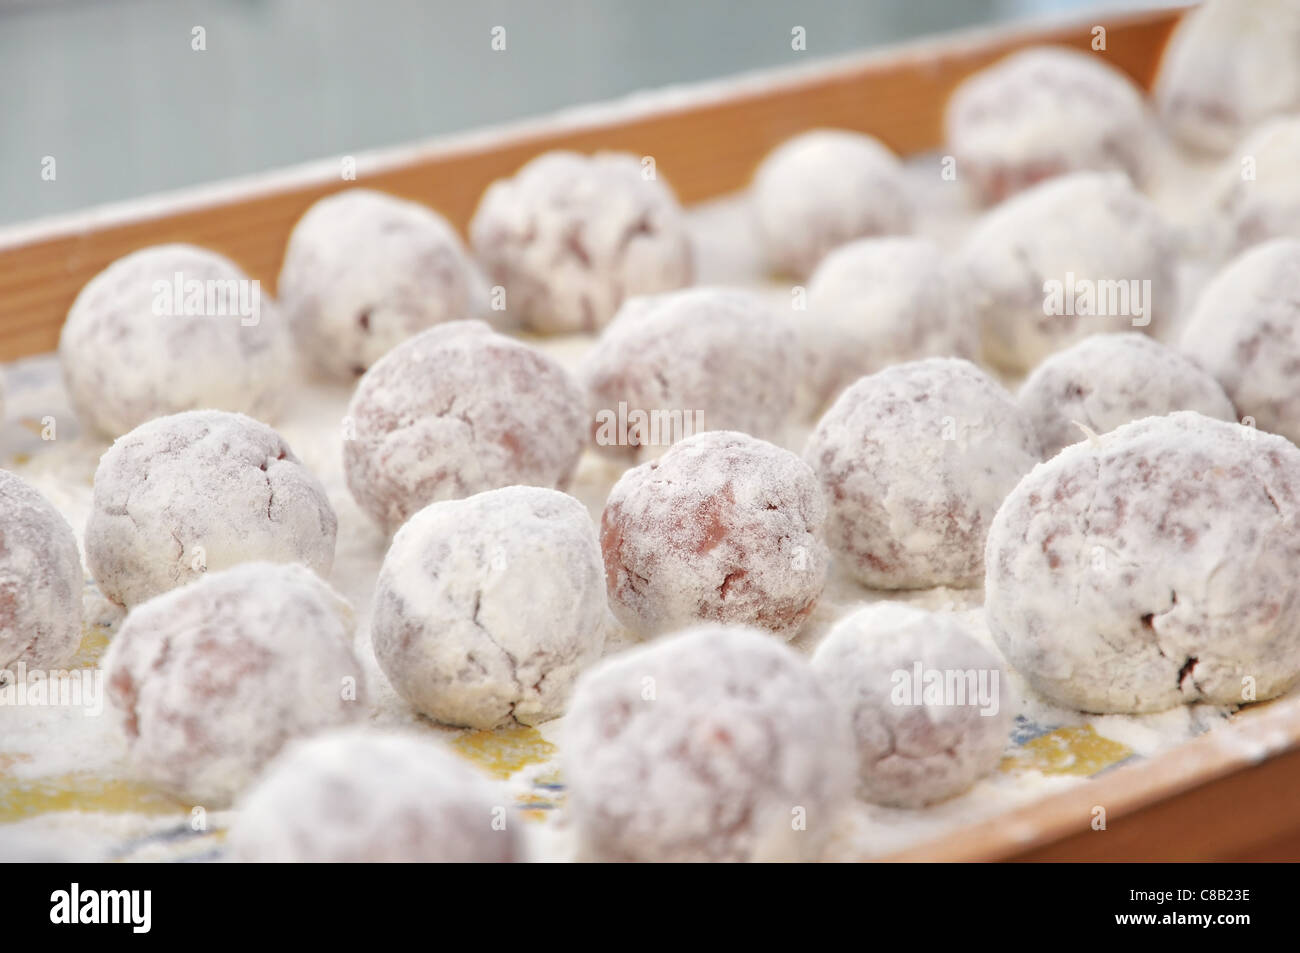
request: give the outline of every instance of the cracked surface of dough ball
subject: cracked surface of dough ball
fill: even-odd
[[[454,230],[443,217],[423,205],[365,189],[351,189],[319,200],[307,211],[290,235],[277,291],[299,346],[317,372],[335,379],[351,379],[360,375],[385,353],[418,332],[441,322],[471,318],[483,307],[485,290]]]
[[[979,349],[977,320],[958,272],[935,243],[926,238],[896,237],[858,240],[830,252],[813,273],[807,289],[807,311],[797,323],[808,362],[804,377],[809,393],[805,402],[814,414],[858,378],[893,364],[929,357],[976,357]]]
[[[86,562],[103,595],[127,608],[213,571],[252,561],[301,562],[325,577],[332,568],[337,522],[323,487],[273,429],[244,415],[215,411],[194,411],[151,420],[116,441],[102,457],[95,474],[91,513],[85,531]]]
[[[947,146],[956,159],[958,179],[967,182],[980,202],[990,205],[1041,181],[1065,173],[1081,171],[1119,171],[1140,184],[1144,177],[1143,153],[1148,142],[1148,116],[1141,91],[1128,76],[1109,65],[1103,53],[1088,53],[1049,45],[1016,52],[967,78],[953,93],[944,111]]]
[[[512,804],[512,797],[439,742],[411,734],[385,733],[362,729],[342,729],[290,744],[273,762],[244,798],[230,836],[231,858],[238,862],[302,863],[508,863],[522,860],[524,851],[514,815],[501,828],[498,820]]]
[[[887,589],[977,586],[982,577],[984,545],[990,522],[1005,496],[1039,459],[1039,444],[1031,425],[1010,394],[968,360],[933,358],[894,366],[858,381],[841,395],[811,433],[803,456],[818,478],[828,504],[827,540],[853,577],[868,587]]]
[[[607,861],[780,861],[816,859],[841,810],[852,800],[853,746],[846,721],[802,657],[760,631],[707,624],[609,658],[581,677],[565,724],[562,767],[568,786],[568,807],[584,859]]]
[[[565,488],[586,443],[586,399],[580,386],[559,363],[541,351],[494,331],[481,320],[444,323],[411,338],[387,354],[362,377],[351,400],[347,416],[354,431],[342,442],[347,483],[356,503],[390,533],[427,504],[517,484]]]
[[[82,640],[84,575],[75,535],[65,519],[39,492],[16,475],[0,469],[0,670],[11,670],[20,661],[31,669],[59,669],[73,658]]]
[[[997,657],[972,638],[952,616],[895,603],[878,603],[857,611],[837,623],[816,650],[811,665],[832,698],[849,713],[858,750],[858,792],[865,800],[890,806],[919,807],[959,795],[997,767],[1007,747],[1012,726],[1005,674]]]
[[[1286,237],[1300,239],[1300,133],[1300,116],[1288,116],[1271,120],[1262,125],[1235,149],[1233,155],[1225,159],[1211,191],[1215,223],[1211,227],[1220,229],[1218,237],[1226,253],[1232,254],[1274,238]]]
[[[914,208],[900,161],[891,150],[872,136],[845,130],[821,129],[794,136],[768,154],[755,172],[752,193],[759,238],[770,268],[793,278],[808,276],[826,254],[840,245],[862,237],[905,233],[911,230]]]
[[[200,804],[226,806],[289,740],[364,718],[364,686],[361,666],[350,645],[355,627],[351,608],[336,592],[304,566],[250,562],[205,578],[146,602],[129,613],[112,642],[103,663],[108,701],[120,720],[126,738],[128,761],[135,774],[165,791]]]
[[[1087,712],[1151,713],[1194,701],[1233,706],[1247,700],[1245,679],[1250,678],[1259,701],[1279,695],[1300,680],[1300,599],[1295,570],[1300,554],[1300,449],[1280,437],[1186,411],[1127,424],[1096,441],[1070,446],[1027,476],[1005,501],[989,531],[985,612],[992,635],[1012,666],[1052,701]]]
[[[628,301],[585,358],[579,373],[587,388],[593,419],[593,438],[597,450],[613,455],[647,458],[661,452],[665,446],[700,429],[741,431],[764,439],[781,440],[795,404],[799,369],[795,326],[756,293],[722,288],[698,288]]]
[[[294,359],[287,321],[259,284],[256,294],[246,275],[231,260],[192,245],[172,244],[146,248],[119,259],[85,285],[73,303],[60,336],[59,355],[67,391],[81,423],[105,436],[114,438],[155,417],[191,410],[214,408],[274,420],[283,404],[285,374]]]
[[[1016,396],[1039,436],[1045,458],[1087,437],[1077,423],[1100,435],[1136,419],[1187,410],[1224,420],[1235,420],[1234,406],[1213,376],[1182,354],[1138,332],[1093,335],[1049,357],[1033,371]]]
[[[1246,251],[1220,271],[1202,292],[1184,328],[1179,348],[1218,379],[1241,415],[1253,417],[1254,425],[1268,432],[1281,434],[1294,442],[1300,441],[1300,239],[1277,239]]]
[[[1026,372],[1051,353],[1092,334],[1140,329],[1168,342],[1175,334],[1178,237],[1153,205],[1124,176],[1113,173],[1078,173],[1046,181],[1021,193],[985,214],[969,233],[959,257],[975,299],[985,361],[1009,372]]]
[[[693,254],[682,211],[670,187],[642,159],[626,153],[600,153],[590,156],[555,150],[529,161],[511,178],[497,181],[486,190],[469,228],[471,244],[492,282],[506,289],[506,312],[525,327],[541,333],[592,332],[607,324],[625,298],[662,292],[690,284],[694,271]]]
[[[747,435],[728,431],[710,431],[678,442],[660,458],[627,471],[610,491],[601,519],[601,541],[610,605],[618,619],[638,636],[655,636],[701,621],[756,626],[788,639],[795,635],[823,592],[830,557],[821,536],[827,510],[813,473],[795,454]]]
[[[419,711],[445,724],[488,729],[512,722],[531,724],[560,716],[578,673],[602,654],[608,615],[599,542],[588,510],[577,500],[556,490],[517,486],[484,492],[466,499],[434,503],[411,518],[395,535],[378,578],[374,603],[372,633],[375,656],[396,690]]]
[[[1290,0],[1209,0],[1188,11],[1180,20],[1161,57],[1153,95],[1164,122],[1185,145],[1215,153],[1226,153],[1256,124],[1272,115],[1300,109],[1300,9]]]

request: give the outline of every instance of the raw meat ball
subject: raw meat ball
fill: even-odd
[[[1080,425],[1099,435],[1133,420],[1186,409],[1224,420],[1235,420],[1234,408],[1220,384],[1210,374],[1178,352],[1140,333],[1125,333],[1094,335],[1048,358],[1034,370],[1019,391],[1018,402],[1037,432],[1045,457],[1051,457],[1062,448],[1087,438]]]
[[[1279,239],[1258,246],[1242,254],[1219,273],[1203,291],[1182,333],[1181,350],[1218,379],[1239,412],[1252,418],[1255,426],[1300,442],[1300,239]]]
[[[61,669],[77,652],[82,638],[84,576],[75,536],[65,519],[40,493],[12,473],[0,469],[0,684],[4,681],[3,671],[12,671],[19,662],[32,669]]]
[[[1140,183],[1144,179],[1143,155],[1148,145],[1148,119],[1142,93],[1129,77],[1107,63],[1104,53],[1086,53],[1059,47],[1035,47],[1012,54],[966,79],[953,93],[944,111],[947,146],[956,160],[957,178],[968,183],[978,201],[990,205],[1050,177],[1078,171],[1119,171]]]
[[[586,357],[580,372],[587,388],[593,416],[593,437],[597,449],[613,455],[651,457],[679,438],[704,430],[737,430],[763,438],[780,439],[792,413],[798,384],[798,347],[794,323],[774,311],[757,293],[717,288],[700,288],[629,300]]]
[[[324,489],[273,429],[244,415],[215,411],[194,411],[151,420],[116,441],[103,456],[95,473],[92,509],[85,532],[87,564],[103,595],[127,608],[213,571],[250,561],[301,562],[327,577],[333,561],[337,521]]]
[[[809,356],[805,376],[812,411],[821,412],[827,403],[858,378],[893,364],[931,356],[974,358],[978,353],[978,325],[960,276],[937,245],[925,238],[896,237],[860,240],[840,247],[823,259],[808,284],[806,320],[799,322],[804,352]]]
[[[910,232],[914,210],[901,164],[891,150],[872,136],[845,130],[819,129],[795,136],[771,152],[758,167],[751,187],[759,237],[772,270],[795,277],[808,276],[826,254],[841,244],[863,237]]]
[[[821,534],[826,509],[813,473],[797,456],[781,448],[737,432],[711,431],[678,442],[659,459],[627,471],[611,490],[601,520],[601,539],[610,605],[620,621],[639,636],[655,636],[701,620],[757,626],[789,639],[794,636],[817,602],[825,583],[829,559]]]
[[[844,807],[852,801],[853,744],[845,720],[802,657],[762,633],[741,627],[705,625],[606,660],[580,678],[565,725],[562,766],[568,785],[568,806],[584,859],[607,861],[787,861],[815,859]]]
[[[1186,411],[1127,424],[1099,439],[1070,446],[1027,476],[1002,504],[990,532],[987,551],[986,614],[990,630],[1010,664],[1043,694],[1059,704],[1091,712],[1150,713],[1193,701],[1229,705],[1281,695],[1300,680],[1300,598],[1295,569],[1300,556],[1300,449],[1280,437]]]
[[[389,533],[429,503],[517,484],[564,488],[575,469],[586,438],[585,398],[580,387],[554,359],[509,337],[495,333],[481,320],[441,323],[403,343],[382,358],[361,378],[349,406],[343,449],[347,483],[358,504]]]
[[[1291,0],[1208,0],[1183,14],[1163,53],[1154,90],[1155,102],[1166,124],[1185,145],[1219,154],[1228,151],[1255,125],[1269,116],[1300,109],[1300,8]]]
[[[513,862],[522,860],[523,848],[513,817],[506,814],[510,796],[439,742],[413,735],[381,733],[362,729],[342,729],[290,744],[273,762],[243,800],[229,840],[234,862],[322,863],[442,863]]]
[[[196,246],[173,244],[146,248],[121,258],[91,280],[76,297],[62,330],[59,351],[65,384],[80,421],[105,436],[114,438],[153,418],[182,411],[210,408],[247,413],[260,419],[274,419],[282,404],[286,369],[292,365],[293,355],[287,323],[269,296],[228,259]]]
[[[595,331],[608,322],[625,298],[685,287],[693,278],[693,255],[682,212],[670,187],[656,175],[653,165],[626,153],[599,153],[591,157],[557,150],[542,155],[525,164],[513,178],[497,181],[486,190],[470,226],[470,242],[492,281],[506,289],[506,311],[531,330],[545,333]]]
[[[1211,227],[1221,228],[1218,238],[1229,255],[1276,237],[1300,238],[1300,133],[1300,115],[1270,120],[1238,146],[1236,154],[1225,160],[1212,193],[1215,220]]]
[[[1047,181],[1018,195],[986,214],[968,237],[960,257],[976,302],[985,360],[1009,372],[1028,371],[1049,354],[1098,332],[1140,329],[1168,341],[1174,332],[1178,238],[1156,209],[1125,177],[1112,173],[1079,173]]]
[[[1006,689],[1006,677],[997,658],[967,634],[952,616],[895,603],[879,603],[857,611],[837,624],[818,647],[811,665],[830,695],[850,713],[858,751],[858,791],[863,799],[890,806],[919,807],[958,795],[997,767],[1008,744],[1012,721]]]
[[[225,806],[249,783],[288,740],[363,718],[362,667],[350,647],[355,625],[349,605],[311,571],[299,565],[247,563],[159,596],[130,611],[104,659],[109,702],[122,721],[131,767],[141,778],[177,796],[213,806]]]
[[[290,236],[277,290],[299,345],[314,368],[326,376],[350,379],[360,375],[385,353],[414,334],[440,322],[470,318],[483,307],[485,290],[455,231],[439,214],[421,205],[365,189],[351,189],[319,200],[307,211]]]
[[[803,457],[815,472],[829,505],[828,541],[852,576],[868,587],[886,589],[976,586],[982,576],[985,537],[992,517],[1006,495],[1039,459],[1039,445],[1030,423],[1009,393],[967,360],[935,358],[893,366],[861,380],[844,392],[821,420],[807,442]]]
[[[466,499],[438,502],[419,512],[399,529],[385,558],[376,589],[372,627],[375,656],[397,692],[423,713],[446,724],[488,729],[514,721],[529,725],[560,715],[578,672],[601,656],[608,613],[599,543],[590,515],[580,501],[552,489],[517,486],[484,492]]]

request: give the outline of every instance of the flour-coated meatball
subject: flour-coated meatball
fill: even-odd
[[[504,863],[524,859],[518,819],[508,814],[509,798],[499,787],[439,742],[412,734],[383,733],[364,729],[342,729],[291,744],[271,764],[244,798],[230,835],[230,853],[236,862],[307,863]]]
[[[599,153],[591,157],[557,150],[542,155],[525,164],[512,178],[500,180],[487,188],[470,225],[470,243],[492,282],[505,290],[505,312],[528,329],[543,333],[596,331],[612,318],[624,298],[680,288],[692,282],[694,269],[693,254],[682,211],[672,191],[649,159],[620,153]]]
[[[116,441],[102,457],[95,473],[91,513],[85,531],[87,565],[105,597],[128,607],[214,571],[251,561],[300,562],[327,577],[333,564],[337,520],[323,487],[274,429],[243,415],[216,411],[194,411],[151,420]]]
[[[738,432],[710,431],[676,443],[662,458],[627,471],[611,490],[601,520],[601,539],[610,603],[615,615],[633,632],[653,637],[699,621],[752,625],[791,639],[820,598],[828,568],[828,553],[821,534],[826,510],[813,473],[794,453]]]
[[[227,806],[287,741],[364,718],[363,670],[350,645],[355,626],[350,606],[315,574],[302,566],[252,563],[209,575],[196,582],[164,594],[132,610],[113,639],[103,663],[109,701],[126,739],[128,763],[135,774],[168,792],[202,805]]]
[[[744,628],[705,625],[607,659],[581,678],[565,726],[561,765],[568,785],[568,807],[583,858],[604,861],[783,861],[815,859],[852,794],[853,746],[845,719],[803,658],[763,633]]]
[[[851,576],[869,587],[887,589],[976,586],[982,577],[984,541],[995,512],[1008,492],[1037,461],[1040,447],[1029,421],[1007,391],[967,360],[934,358],[894,366],[862,379],[845,391],[824,415],[807,442],[803,458],[815,472],[828,504],[827,540]]]
[[[284,404],[287,374],[293,371],[293,348],[287,322],[267,291],[225,257],[193,245],[173,244],[145,248],[119,259],[89,281],[74,301],[60,335],[59,354],[68,395],[81,423],[105,437],[116,437],[153,418],[185,411],[211,408],[249,414],[259,419],[274,420]]]
[[[82,640],[84,576],[75,536],[67,521],[37,490],[12,473],[0,469],[0,670],[12,671],[15,665],[22,662],[30,669],[59,669],[74,656]]]
[[[485,306],[483,284],[451,225],[431,208],[366,189],[350,189],[317,201],[297,223],[289,239],[277,289],[282,307],[292,325],[295,341],[314,370],[328,377],[351,380],[365,371],[386,352],[418,332],[441,322],[471,318]]]
[[[968,184],[979,201],[990,205],[1043,180],[1075,171],[1119,171],[1140,183],[1146,176],[1143,158],[1149,139],[1147,114],[1141,91],[1128,76],[1111,66],[1104,52],[1082,52],[1059,47],[1034,47],[1010,55],[966,79],[953,93],[944,112],[947,147],[956,160],[957,179]]]
[[[891,150],[872,136],[839,129],[819,129],[795,136],[772,151],[757,168],[751,189],[761,246],[772,270],[795,277],[807,277],[830,250],[859,237],[907,233],[912,228],[914,206],[900,162]]]
[[[586,440],[585,398],[579,385],[555,359],[476,320],[440,324],[404,342],[379,360],[360,380],[348,408],[343,451],[347,484],[358,505],[389,533],[429,503],[517,484],[564,488],[571,476]]]
[[[1300,680],[1300,594],[1295,569],[1300,553],[1300,450],[1286,439],[1188,411],[1129,423],[1100,438],[1068,447],[1024,478],[999,509],[988,538],[985,608],[989,629],[1011,665],[1037,689],[1056,703],[1090,712],[1142,713],[1195,702],[1229,705],[1279,696]]]
[[[486,729],[513,722],[531,724],[561,715],[577,673],[601,656],[608,614],[599,542],[590,514],[578,500],[553,489],[515,486],[433,504],[413,516],[395,535],[377,581],[371,635],[376,657],[396,690],[421,712],[443,723]]]
[[[816,650],[811,665],[831,696],[850,713],[858,754],[858,791],[866,800],[891,806],[919,807],[958,795],[997,767],[1008,744],[1013,720],[1006,689],[1006,675],[996,657],[972,638],[951,615],[894,603],[877,603],[857,611],[838,622]]]

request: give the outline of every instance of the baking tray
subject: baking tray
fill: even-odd
[[[0,230],[0,363],[52,351],[67,309],[83,284],[114,259],[146,245],[178,240],[206,246],[229,256],[269,287],[273,287],[289,231],[308,206],[330,192],[359,184],[430,204],[463,230],[485,186],[546,149],[617,150],[652,156],[686,205],[700,203],[743,190],[761,156],[790,135],[829,125],[872,133],[906,156],[940,146],[942,106],[952,88],[966,76],[1014,49],[1044,42],[1089,49],[1096,24],[1107,27],[1107,60],[1149,88],[1167,38],[1183,10],[1169,9],[1071,23],[983,30],[802,67],[646,94],[507,127],[355,156],[356,181],[342,181],[338,159]],[[1146,758],[1092,730],[1086,720],[1064,725],[1019,722],[1014,763],[1071,783],[972,822],[937,826],[933,837],[917,836],[904,849],[870,854],[898,860],[1119,860],[1294,859],[1300,856],[1300,698],[1293,696],[1241,712],[1174,749]],[[148,835],[147,844],[123,843],[115,856],[201,858],[220,854],[221,817],[213,819],[216,836],[193,836],[176,803],[119,779],[67,776],[36,786],[3,780],[8,766],[0,753],[0,822],[40,811],[155,811],[170,820]],[[550,765],[556,745],[545,727],[452,736],[460,751],[503,778],[514,778],[518,804],[525,816],[542,823],[562,802],[562,780]],[[80,662],[92,665],[112,632],[91,624]],[[35,380],[52,369],[37,361],[12,377]],[[33,424],[32,455],[41,452]],[[854,859],[851,847],[837,858]]]

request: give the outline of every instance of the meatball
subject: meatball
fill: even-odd
[[[832,698],[850,713],[858,752],[858,791],[865,800],[892,806],[919,807],[959,795],[998,766],[1009,741],[1013,717],[1007,704],[1006,675],[996,657],[967,634],[952,616],[895,603],[879,603],[862,609],[839,621],[818,647],[811,665]]]
[[[1223,420],[1235,420],[1234,407],[1215,378],[1188,358],[1145,335],[1133,332],[1090,336],[1065,350],[1052,355],[1039,365],[1021,387],[1017,400],[1037,432],[1045,457],[1051,457],[1064,447],[1085,439],[1085,430],[1100,434],[1136,419],[1187,409]]]
[[[1182,16],[1162,55],[1153,93],[1156,105],[1166,126],[1188,147],[1223,154],[1236,145],[1251,128],[1268,117],[1300,109],[1300,61],[1295,54],[1300,47],[1300,11],[1291,0],[1207,0]]]
[[[983,550],[988,527],[1003,498],[1037,462],[1040,449],[1031,425],[1009,393],[967,360],[934,358],[895,366],[862,379],[845,391],[820,421],[805,447],[804,459],[814,471],[829,504],[828,541],[850,575],[869,587],[884,589],[977,586],[983,574]]]
[[[229,841],[232,859],[241,862],[334,863],[446,863],[515,862],[523,859],[523,844],[514,819],[507,814],[508,795],[440,743],[419,736],[357,729],[342,729],[288,745],[243,799]]]
[[[1219,273],[1203,291],[1183,331],[1180,349],[1217,378],[1241,414],[1252,418],[1251,424],[1300,442],[1300,239],[1279,239],[1258,246],[1242,254]]]
[[[693,254],[682,212],[671,189],[644,160],[622,153],[599,153],[591,157],[558,150],[541,155],[523,166],[513,178],[495,182],[484,194],[470,226],[470,240],[491,281],[505,289],[505,311],[524,327],[543,333],[595,331],[608,322],[626,297],[662,292],[690,284],[693,274]]]
[[[799,369],[794,323],[776,312],[757,293],[717,288],[699,288],[628,301],[585,358],[580,373],[586,385],[592,414],[595,448],[610,455],[650,458],[678,439],[705,430],[738,430],[764,439],[781,440],[795,404]]]
[[[326,577],[333,564],[337,520],[323,487],[273,429],[244,415],[215,411],[194,411],[151,420],[116,441],[101,459],[95,474],[92,507],[84,535],[88,567],[104,595],[127,608],[212,571],[251,561],[301,562]]]
[[[838,246],[857,238],[904,233],[911,229],[914,210],[900,161],[886,146],[871,136],[845,130],[819,129],[796,136],[772,151],[760,164],[754,176],[752,195],[759,237],[770,267],[778,273],[801,278],[810,274],[825,255]]]
[[[701,620],[755,626],[791,639],[814,607],[825,584],[829,559],[821,534],[826,510],[813,473],[796,455],[773,445],[737,432],[712,431],[678,442],[661,458],[627,471],[611,490],[601,519],[601,539],[610,604],[617,618],[637,635],[655,636]]]
[[[1237,147],[1234,155],[1226,159],[1210,190],[1214,220],[1210,226],[1212,237],[1226,254],[1230,255],[1277,237],[1300,238],[1300,177],[1295,173],[1300,166],[1300,115],[1269,120]]]
[[[783,861],[815,859],[852,795],[853,746],[845,719],[801,656],[762,633],[745,628],[708,625],[695,628],[603,661],[580,679],[566,723],[562,765],[568,788],[568,807],[583,859],[606,861]]]
[[[560,715],[578,672],[601,656],[608,614],[599,542],[589,513],[578,500],[551,489],[517,486],[483,492],[469,498],[430,504],[399,529],[385,558],[376,587],[372,627],[373,645],[377,660],[399,694],[423,713],[443,723],[487,729],[514,721],[530,725]]]
[[[936,244],[924,238],[895,237],[859,240],[838,248],[824,259],[808,283],[806,318],[798,324],[808,361],[804,374],[810,410],[819,414],[831,400],[860,377],[893,364],[929,357],[975,358],[978,353],[979,327],[960,274]]]
[[[204,578],[145,603],[130,612],[104,658],[108,699],[121,724],[133,773],[171,794],[205,805],[226,807],[288,740],[363,718],[364,683],[360,664],[350,647],[355,625],[351,609],[341,597],[304,566],[251,562]]]
[[[0,683],[19,662],[36,669],[59,669],[69,662],[81,644],[82,634],[84,576],[76,539],[66,520],[39,492],[11,472],[0,470]]]
[[[985,361],[1012,374],[1029,370],[1048,355],[1096,332],[1141,329],[1167,342],[1175,337],[1176,285],[1179,238],[1154,207],[1123,176],[1112,173],[1079,173],[1047,181],[1018,195],[983,216],[968,237],[959,258],[975,300]]]
[[[483,284],[452,227],[437,213],[421,205],[365,189],[351,189],[320,200],[309,209],[291,233],[277,289],[300,349],[314,370],[326,377],[349,380],[361,374],[392,348],[422,330],[445,321],[472,318],[485,305]]]
[[[1035,47],[1012,54],[966,79],[953,93],[945,109],[946,145],[955,159],[958,179],[967,183],[979,203],[992,204],[1041,181],[1065,173],[1083,171],[1119,171],[1140,183],[1145,176],[1143,156],[1149,142],[1148,119],[1141,90],[1125,75],[1107,63],[1103,55],[1056,47]]]
[[[535,349],[493,331],[481,320],[440,324],[404,342],[376,363],[361,379],[349,405],[343,451],[348,486],[360,507],[390,533],[427,504],[516,484],[560,487],[567,485],[586,441],[585,401],[581,388],[557,362]]]
[[[189,410],[214,409],[246,413],[261,419],[274,420],[283,404],[286,369],[294,363],[288,324],[269,296],[228,259],[196,246],[173,244],[146,248],[121,258],[91,280],[76,297],[61,332],[59,354],[68,395],[81,423],[104,436],[114,438],[153,418]]]
[[[988,537],[985,613],[991,632],[1010,664],[1045,696],[1059,704],[1089,712],[1143,713],[1195,702],[1230,705],[1277,696],[1300,681],[1300,597],[1295,570],[1300,554],[1300,449],[1283,438],[1187,411],[1129,423],[1098,439],[1068,447],[1024,478],[999,509]]]

